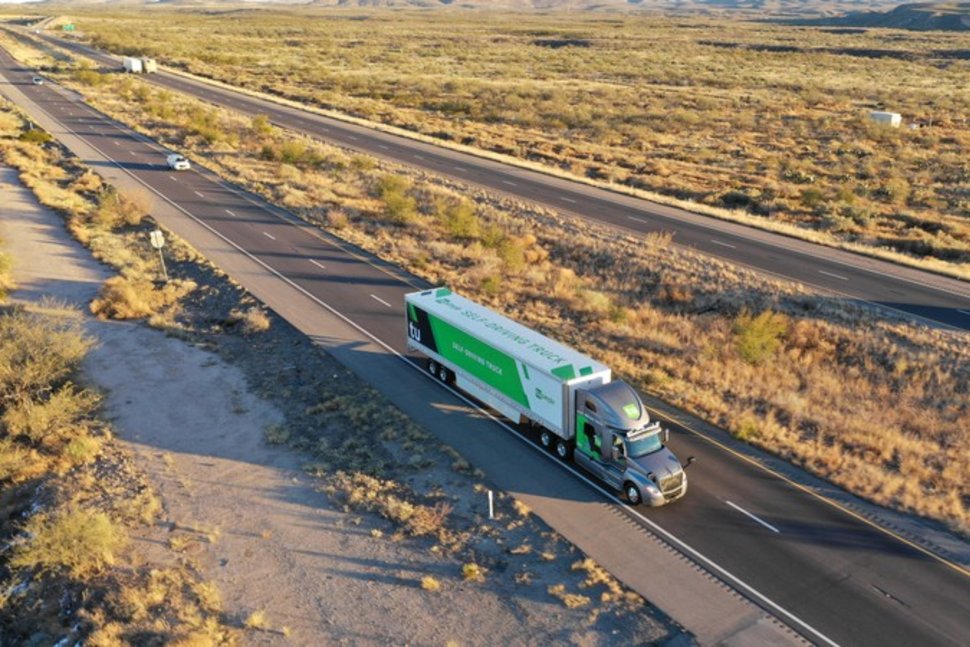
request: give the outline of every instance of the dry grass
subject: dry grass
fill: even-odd
[[[365,12],[359,21],[341,12],[288,10],[233,13],[232,18],[204,12],[93,13],[78,19],[97,44],[117,52],[150,54],[171,65],[204,76],[394,126],[448,143],[469,145],[598,182],[690,201],[711,213],[784,228],[806,238],[862,248],[966,274],[970,244],[966,190],[969,181],[962,152],[970,143],[963,107],[970,78],[967,66],[946,56],[967,47],[966,35],[876,31],[860,34],[710,19],[500,14]],[[864,115],[883,107],[904,113],[907,122],[923,124],[920,130],[874,128]]]
[[[295,159],[295,165],[263,159],[262,147],[298,140],[272,128],[252,141],[252,120],[178,96],[143,87],[138,80],[113,78],[97,88],[84,90],[100,108],[169,144],[201,157],[220,173],[325,227],[333,208],[345,219],[339,235],[436,283],[445,284],[598,358],[634,384],[874,501],[944,521],[962,532],[970,526],[970,459],[965,421],[970,413],[970,351],[959,334],[925,329],[868,309],[671,248],[669,236],[641,240],[427,176],[377,162],[319,143],[303,143],[314,150],[312,162]],[[190,126],[200,113],[225,136],[212,145]],[[349,424],[360,426],[370,419],[366,409],[351,408]],[[350,445],[348,455],[367,463],[365,448]],[[122,99],[125,88],[140,101]],[[408,215],[388,218],[389,210]]]
[[[420,582],[421,588],[426,591],[432,592],[436,592],[440,591],[441,587],[441,583],[435,578],[431,576],[423,576]]]
[[[117,276],[106,280],[98,296],[90,305],[91,312],[100,318],[123,320],[144,318],[159,315],[169,317],[173,315],[172,308],[178,304],[180,300],[196,288],[195,282],[183,280],[174,280],[158,285],[148,280],[131,279],[125,276]]]
[[[572,609],[584,607],[589,605],[591,601],[589,597],[581,594],[571,593],[567,592],[564,584],[551,585],[547,588],[547,592],[552,596],[558,599],[568,608]]]
[[[467,563],[462,566],[462,578],[466,581],[479,582],[484,581],[486,569],[475,563]]]
[[[228,321],[231,325],[239,325],[242,331],[246,334],[254,334],[264,332],[270,328],[271,322],[269,317],[263,309],[257,306],[253,306],[246,309],[233,309],[230,313]]]
[[[263,610],[255,610],[244,620],[244,626],[249,629],[255,629],[259,630],[268,628],[268,623],[265,611]]]

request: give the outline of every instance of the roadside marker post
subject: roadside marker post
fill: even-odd
[[[490,520],[494,519],[494,500],[493,491],[489,489],[488,494],[489,516]]]
[[[163,232],[159,229],[157,229],[150,232],[150,240],[152,247],[158,250],[163,276],[166,282],[169,280],[163,254],[162,248],[164,247],[165,243]]]

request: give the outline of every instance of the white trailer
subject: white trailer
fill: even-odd
[[[611,370],[603,364],[444,288],[438,288],[405,295],[408,349],[425,355],[429,372],[444,383],[451,383],[518,424],[529,423],[535,428],[538,442],[565,461],[575,457],[575,462],[625,494],[632,503],[647,502],[655,506],[683,497],[688,486],[681,462],[664,446],[668,435],[650,416],[638,394],[622,381],[611,381]]]
[[[898,128],[901,124],[902,118],[901,114],[897,113],[882,111],[872,111],[869,115],[872,120],[878,123],[887,125],[894,128]]]
[[[122,61],[125,72],[130,73],[143,73],[143,66],[142,59],[137,57],[129,57],[125,56]]]

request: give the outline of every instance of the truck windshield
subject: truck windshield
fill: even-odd
[[[649,435],[626,441],[627,447],[627,455],[631,458],[637,458],[658,451],[663,447],[660,433],[655,433]]]

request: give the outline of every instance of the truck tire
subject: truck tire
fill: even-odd
[[[438,376],[439,381],[445,384],[449,384],[453,381],[454,377],[453,373],[450,370],[443,366],[439,366],[437,378]]]
[[[555,444],[555,455],[561,460],[566,461],[570,460],[572,452],[570,444],[566,441],[561,439],[558,439]]]
[[[636,506],[640,504],[642,500],[642,497],[639,489],[633,482],[627,481],[624,485],[624,494],[628,502],[632,506]]]
[[[540,428],[538,434],[538,441],[540,445],[544,448],[548,450],[552,450],[553,440],[553,436],[552,432],[544,428]]]
[[[434,360],[430,359],[428,360],[427,369],[429,374],[435,377],[438,377],[440,368],[442,368]]]

